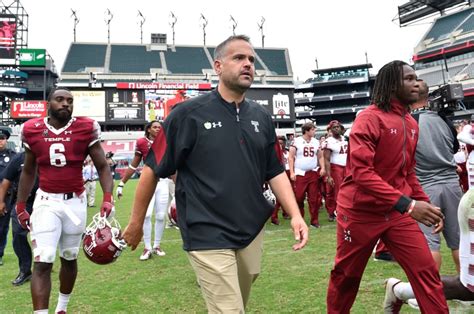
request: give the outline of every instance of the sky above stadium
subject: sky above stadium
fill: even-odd
[[[315,61],[317,57],[319,68],[325,68],[365,63],[367,53],[369,62],[373,64],[375,71],[388,62],[395,59],[410,62],[414,48],[429,27],[428,23],[420,25],[400,28],[397,23],[392,21],[397,14],[397,6],[409,1],[352,0],[332,1],[258,1],[254,0],[224,1],[205,0],[159,1],[136,0],[132,1],[116,0],[22,0],[23,6],[29,15],[29,48],[47,48],[60,72],[69,47],[73,39],[73,21],[71,9],[75,10],[79,19],[76,37],[78,42],[107,42],[106,12],[108,8],[113,16],[110,23],[112,43],[140,43],[140,34],[138,10],[140,10],[146,19],[143,25],[143,43],[150,43],[150,33],[167,33],[168,43],[172,43],[172,34],[170,24],[170,11],[178,18],[175,25],[176,45],[203,45],[203,38],[201,13],[207,20],[206,35],[206,45],[215,46],[232,34],[231,14],[237,23],[236,33],[249,35],[255,47],[261,47],[261,37],[258,25],[264,16],[265,47],[288,48],[295,79],[304,80],[313,76],[311,71],[317,67]],[[6,5],[12,1],[3,0]]]

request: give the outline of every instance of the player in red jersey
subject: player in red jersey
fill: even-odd
[[[159,181],[155,190],[153,197],[148,206],[143,227],[144,239],[144,243],[145,247],[143,252],[140,257],[142,261],[150,259],[153,253],[158,256],[162,256],[166,255],[160,246],[161,239],[164,231],[166,214],[171,200],[169,188],[170,179],[164,179]],[[140,162],[145,160],[154,140],[161,128],[161,124],[156,120],[148,123],[145,128],[145,136],[136,140],[135,156],[124,175],[116,190],[117,198],[121,198],[123,194],[123,187],[133,174]],[[152,249],[151,242],[152,224],[151,219],[153,212],[155,212],[155,236],[153,248]]]
[[[283,164],[285,167],[285,171],[288,177],[289,178],[290,178],[290,174],[288,160],[289,153],[287,149],[286,148],[286,138],[283,136],[279,136],[278,139],[281,148],[282,154],[282,160]],[[281,205],[277,199],[276,201],[272,215],[271,219],[271,223],[275,225],[279,225],[280,223],[278,217],[278,212],[281,206],[282,209],[284,219],[289,219],[289,215],[286,212]]]
[[[23,170],[20,179],[16,211],[21,227],[30,229],[33,249],[34,263],[31,287],[34,313],[47,313],[51,288],[51,272],[58,244],[61,263],[59,275],[60,280],[59,297],[56,312],[66,312],[67,306],[77,275],[77,260],[82,234],[86,228],[87,210],[87,202],[83,184],[82,167],[84,161],[89,154],[98,171],[104,197],[100,211],[102,215],[109,216],[113,208],[111,194],[113,183],[109,167],[100,143],[100,128],[97,122],[85,117],[72,117],[73,99],[71,92],[63,88],[52,90],[48,98],[49,117],[32,119],[23,124],[22,137],[26,152]],[[36,196],[31,217],[25,210],[25,203],[35,181],[36,169],[39,174],[39,187]]]

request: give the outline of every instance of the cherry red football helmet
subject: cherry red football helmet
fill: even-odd
[[[86,229],[83,239],[83,250],[88,259],[97,264],[101,264],[102,265],[114,262],[125,248],[126,244],[124,240],[120,239],[120,225],[115,218],[106,218],[98,213],[93,218],[91,223]]]
[[[170,206],[168,210],[168,216],[170,223],[176,226],[178,225],[177,223],[178,221],[176,205],[175,199],[173,197],[173,201],[172,199]]]

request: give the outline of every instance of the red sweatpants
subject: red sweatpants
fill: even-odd
[[[462,173],[458,173],[459,178],[461,187],[464,193],[469,189],[468,176],[466,165],[466,162],[457,164],[462,170]]]
[[[330,216],[334,215],[336,208],[337,194],[338,196],[340,186],[344,178],[345,167],[335,164],[331,164],[331,176],[334,181],[334,185],[332,188],[326,181],[326,199],[325,197],[327,211]]]
[[[273,219],[278,219],[278,212],[281,206],[277,198],[275,205],[274,210],[271,217]],[[294,192],[294,185],[290,178],[290,174],[289,170],[286,170],[286,173],[292,184],[293,190]],[[288,216],[288,215],[285,211],[283,207],[282,210],[283,216]]]
[[[337,251],[335,259],[335,266],[331,272],[327,296],[327,313],[349,313],[356,297],[364,270],[377,240],[381,238],[397,261],[404,270],[411,284],[422,313],[449,313],[446,302],[440,277],[424,236],[415,220],[407,215],[401,215],[396,212],[390,214],[388,219],[375,219],[371,221],[356,221],[341,213],[338,207],[337,226]]]
[[[319,173],[315,171],[307,171],[304,176],[297,175],[295,183],[295,196],[302,216],[304,217],[304,205],[305,193],[307,193],[308,204],[309,206],[309,211],[311,219],[311,224],[319,224],[318,217],[318,213],[322,203],[322,198],[320,194],[320,190],[318,184],[319,180]]]

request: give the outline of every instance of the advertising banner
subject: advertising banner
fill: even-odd
[[[12,101],[11,104],[10,116],[14,119],[25,119],[41,117],[45,117],[47,114],[47,101],[35,101],[29,100],[31,101]]]
[[[15,15],[7,14],[0,14],[0,65],[16,65],[16,42],[17,24],[17,20]]]
[[[170,89],[175,90],[182,89],[187,90],[191,89],[196,90],[211,90],[211,83],[192,83],[170,82],[116,82],[116,89],[142,89],[149,90],[158,89],[156,90],[165,89]]]
[[[105,91],[85,91],[71,91],[74,98],[74,103],[73,116],[85,116],[96,120],[97,121],[105,121],[105,109],[104,105],[105,101]]]
[[[251,88],[246,92],[246,97],[255,101],[264,107],[272,116],[273,120],[278,122],[291,121],[295,120],[293,89],[271,88],[254,88],[256,89]]]
[[[195,97],[202,94],[210,92],[209,91],[187,90],[181,89],[176,90],[145,90],[145,117],[148,122],[155,120],[162,121],[166,118],[174,106],[179,103],[189,98]]]
[[[19,65],[22,66],[28,67],[29,66],[36,67],[34,66],[43,67],[46,65],[46,50],[44,49],[19,49]]]

